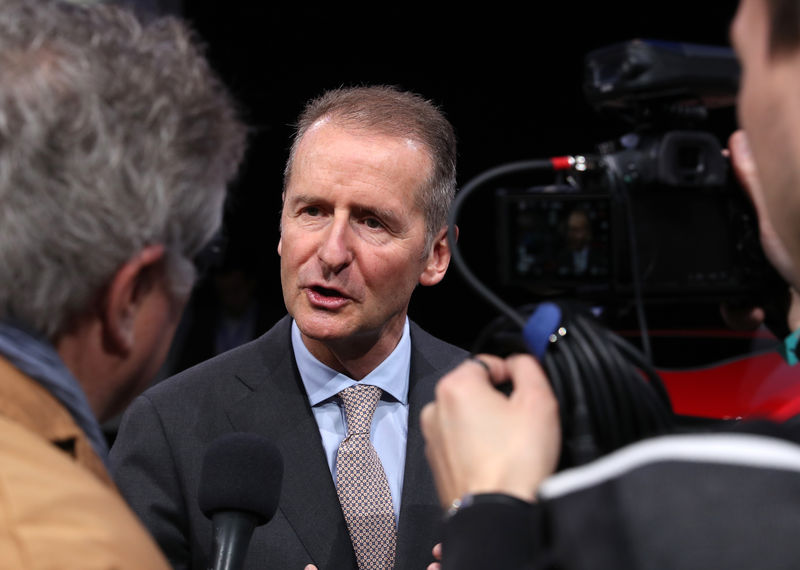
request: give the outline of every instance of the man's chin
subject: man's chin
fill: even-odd
[[[346,339],[353,334],[352,326],[340,315],[335,315],[331,314],[323,315],[316,314],[311,316],[305,315],[300,315],[294,319],[299,329],[303,336],[309,339],[320,342],[333,342]]]

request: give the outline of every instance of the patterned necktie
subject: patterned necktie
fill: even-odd
[[[391,494],[386,476],[379,458],[370,440],[370,429],[374,412],[382,391],[378,387],[358,384],[345,389],[338,394],[344,406],[347,428],[347,436],[340,445],[337,454],[337,491],[360,570],[388,570],[393,568],[395,555],[396,527]]]

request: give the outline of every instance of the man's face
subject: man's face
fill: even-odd
[[[765,212],[772,224],[780,241],[793,260],[800,260],[800,238],[795,230],[800,216],[800,122],[800,56],[797,52],[769,55],[769,22],[765,0],[741,0],[731,28],[731,38],[741,64],[742,72],[737,110],[740,124],[747,134],[759,174],[764,200]]]
[[[417,284],[432,285],[442,279],[444,273],[437,264],[443,246],[439,243],[426,255],[425,217],[417,199],[422,184],[431,170],[431,162],[424,150],[408,140],[348,130],[324,121],[312,126],[299,144],[284,199],[278,251],[281,257],[281,276],[284,299],[288,311],[295,319],[309,349],[318,357],[330,350],[368,351],[377,345],[387,355],[400,339],[411,294]]]
[[[582,212],[574,212],[569,215],[567,223],[567,237],[568,247],[574,251],[578,251],[584,248],[590,242],[590,224],[587,216]]]

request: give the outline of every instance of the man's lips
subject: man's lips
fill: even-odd
[[[349,302],[350,298],[338,290],[321,286],[310,286],[305,288],[306,295],[311,305],[315,307],[330,310],[334,310],[340,308]]]

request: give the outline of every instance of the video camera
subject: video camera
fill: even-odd
[[[627,123],[620,137],[599,144],[591,155],[558,157],[501,164],[474,177],[458,192],[449,217],[448,231],[454,263],[470,286],[501,313],[483,331],[471,349],[504,355],[525,350],[539,358],[559,403],[562,432],[561,467],[583,464],[642,437],[672,432],[680,425],[652,357],[643,306],[645,301],[673,303],[670,313],[694,300],[718,308],[721,303],[771,307],[776,329],[785,326],[789,287],[769,264],[761,247],[755,210],[733,174],[721,140],[708,129],[711,109],[734,109],[740,71],[732,50],[718,47],[636,40],[593,51],[586,56],[584,93],[595,110]],[[463,204],[480,186],[494,187],[500,284],[507,289],[499,296],[472,273],[458,250],[456,223]],[[630,306],[636,309],[641,347],[613,332],[614,316],[627,314]],[[557,173],[553,184],[530,186],[529,172]],[[520,307],[509,302],[513,288],[525,294],[526,304]],[[498,179],[512,176],[528,186],[498,186]]]
[[[585,58],[584,96],[597,112],[609,114],[631,126],[617,139],[600,143],[591,155],[560,158],[559,180],[544,186],[495,188],[500,284],[547,296],[564,295],[589,300],[622,300],[639,294],[646,299],[755,299],[776,277],[760,246],[755,211],[733,175],[719,138],[706,129],[710,109],[734,108],[740,69],[732,50],[722,47],[640,40],[635,40],[592,51]]]

